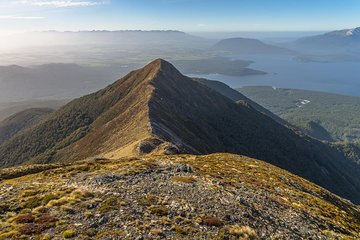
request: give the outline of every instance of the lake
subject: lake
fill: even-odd
[[[268,73],[267,75],[260,75],[237,77],[217,74],[203,75],[189,75],[193,77],[200,77],[223,82],[233,88],[238,88],[244,86],[255,86],[264,85],[282,88],[292,88],[312,90],[337,93],[347,95],[360,96],[360,62],[343,62],[329,63],[307,62],[302,62],[295,60],[294,56],[274,55],[240,55],[231,57],[235,59],[251,60],[255,62],[249,67],[251,68],[264,71]]]

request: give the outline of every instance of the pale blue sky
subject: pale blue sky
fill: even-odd
[[[360,26],[360,0],[0,0],[0,33],[18,32],[40,30],[102,30],[141,29],[145,30],[158,29],[170,29],[194,32],[201,31],[318,31],[349,28]]]

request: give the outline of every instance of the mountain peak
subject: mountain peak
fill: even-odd
[[[356,27],[356,28],[351,29],[346,32],[346,36],[360,36],[360,27]]]
[[[152,84],[155,88],[164,87],[168,85],[172,85],[174,87],[179,87],[183,85],[184,81],[190,80],[181,73],[169,62],[163,59],[159,58],[151,62],[144,67],[138,70],[138,76],[134,79],[138,79],[139,76],[147,81],[147,82]]]
[[[143,68],[151,68],[155,70],[164,70],[175,69],[175,68],[172,64],[165,60],[160,58],[157,59],[151,62]]]

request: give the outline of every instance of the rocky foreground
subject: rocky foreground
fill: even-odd
[[[174,156],[154,156],[113,160],[99,158],[71,164],[32,165],[0,170],[0,239],[183,239],[360,239],[360,208],[305,180],[264,162],[237,155],[225,154],[214,154],[205,156],[182,155]]]

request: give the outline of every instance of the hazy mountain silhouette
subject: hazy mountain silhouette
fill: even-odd
[[[226,39],[222,40],[215,44],[213,48],[216,50],[225,51],[231,52],[237,54],[294,54],[294,51],[284,48],[272,45],[266,44],[261,41],[256,39],[240,38],[228,38],[230,39]]]

